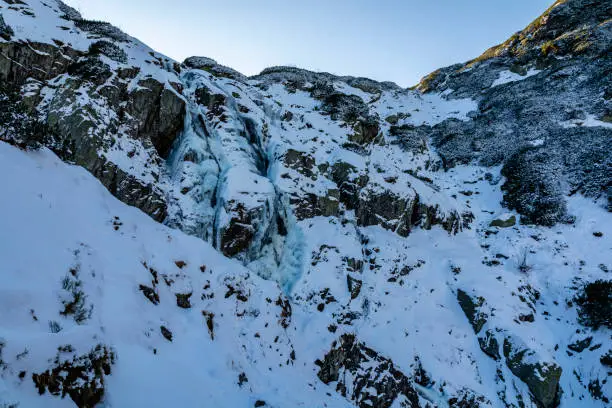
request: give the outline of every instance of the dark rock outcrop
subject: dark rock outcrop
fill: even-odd
[[[499,343],[496,337],[494,332],[491,330],[486,330],[486,332],[478,337],[478,341],[481,349],[487,355],[495,360],[500,360],[500,350]]]
[[[247,210],[241,202],[230,202],[229,205],[232,216],[226,227],[221,231],[220,250],[227,256],[232,257],[247,251],[251,245],[256,232],[253,223],[253,213]]]
[[[69,154],[61,157],[86,168],[104,184],[113,195],[128,204],[138,207],[158,221],[165,220],[167,207],[165,195],[156,185],[139,179],[137,175],[128,173],[106,157],[105,151],[115,143],[116,135],[121,128],[130,136],[155,149],[160,158],[166,158],[176,137],[183,126],[186,108],[184,100],[177,91],[151,78],[140,81],[136,90],[131,93],[127,92],[128,82],[137,76],[139,69],[121,69],[117,72],[112,72],[109,66],[101,62],[98,56],[102,54],[125,62],[125,52],[110,41],[102,40],[93,44],[88,53],[77,51],[67,46],[54,46],[49,44],[12,42],[0,44],[0,51],[4,56],[0,61],[0,85],[17,89],[27,81],[40,81],[36,90],[23,100],[24,105],[37,109],[46,117],[42,123],[55,133],[59,143],[71,147]],[[71,75],[45,106],[37,106],[41,99],[39,93],[43,87],[56,88],[53,79],[62,74]],[[77,99],[83,91],[115,115],[108,118],[108,112],[101,112],[95,109],[93,104],[79,106]],[[109,86],[104,85],[115,73],[116,75]],[[156,156],[153,152],[150,162],[155,163]]]
[[[612,349],[610,349],[604,354],[600,357],[600,361],[602,365],[612,368]]]
[[[347,275],[347,284],[348,290],[351,295],[351,299],[356,299],[359,295],[361,291],[363,285],[363,281],[355,278],[350,275]]]
[[[502,44],[492,48],[474,60],[438,70],[422,80],[417,88],[423,92],[449,92],[449,98],[473,98],[479,102],[478,111],[472,114],[470,122],[450,119],[430,128],[430,135],[446,167],[475,161],[486,166],[503,164],[506,178],[505,203],[523,214],[525,222],[549,225],[565,220],[565,195],[578,192],[593,198],[608,198],[608,208],[612,210],[611,173],[612,158],[604,140],[610,140],[612,130],[602,124],[610,115],[609,70],[612,41],[612,7],[606,2],[594,0],[559,0],[529,26]],[[584,125],[588,117],[601,121],[595,124]]]
[[[548,158],[549,153],[541,149],[537,151],[532,148],[528,148],[521,151],[509,158],[502,170],[502,174],[507,180],[502,187],[504,193],[504,206],[522,213],[521,222],[550,226],[563,219],[567,211],[561,185],[561,181],[558,177],[559,168],[551,168]]]
[[[590,336],[583,339],[575,341],[574,343],[568,345],[567,348],[572,351],[579,353],[583,352],[586,348],[590,347],[593,339],[594,338]]]
[[[456,396],[449,399],[448,404],[449,408],[475,408],[488,407],[492,406],[490,401],[483,396],[477,394],[470,390],[466,389],[463,389],[458,392]]]
[[[478,334],[486,323],[489,316],[484,312],[481,309],[485,303],[485,299],[482,297],[469,296],[468,293],[458,288],[457,293],[457,299],[460,306],[473,328],[475,333]]]
[[[504,218],[499,218],[494,220],[490,222],[489,226],[491,227],[506,228],[512,227],[516,225],[516,217],[514,215]]]
[[[348,76],[337,76],[329,73],[308,71],[300,68],[284,66],[276,66],[264,69],[261,73],[252,78],[268,83],[280,83],[284,82],[286,87],[290,90],[294,91],[298,89],[309,92],[313,90],[313,87],[307,87],[306,84],[315,84],[314,87],[325,86],[336,80],[342,81],[354,87],[373,94],[384,91],[402,90],[399,86],[391,82],[379,82],[365,78],[359,78]]]
[[[207,87],[203,86],[199,86],[195,93],[196,99],[198,104],[205,106],[208,110],[210,115],[222,118],[223,113],[227,98],[225,95],[215,92]],[[225,119],[221,119],[221,121],[225,122]]]
[[[192,296],[192,293],[177,293],[175,294],[176,298],[176,302],[178,307],[185,309],[190,309],[191,307],[190,297]]]
[[[0,140],[24,149],[31,148],[38,148],[44,145],[49,146],[52,150],[56,150],[56,142],[49,133],[48,127],[29,112],[27,108],[22,102],[18,93],[14,90],[6,88],[0,85]]]
[[[100,40],[92,44],[89,49],[89,53],[95,55],[97,54],[104,55],[113,60],[120,63],[128,63],[128,58],[127,53],[122,49],[116,45],[110,42],[104,40]]]
[[[469,223],[469,215],[463,217],[454,211],[448,214],[443,214],[437,205],[428,205],[420,202],[420,197],[416,192],[403,197],[395,194],[376,185],[370,184],[360,191],[356,211],[358,225],[362,226],[379,225],[386,229],[391,230],[404,237],[408,236],[413,228],[417,226],[428,229],[435,225],[440,225],[450,233],[456,233]]]
[[[320,196],[310,193],[293,194],[290,198],[290,203],[297,219],[302,220],[319,216],[337,216],[339,209],[339,194],[338,190],[333,189],[328,191],[326,195]]]
[[[32,375],[33,382],[41,395],[48,391],[51,395],[64,397],[69,396],[79,408],[93,408],[102,400],[105,390],[105,377],[111,374],[111,368],[115,360],[115,353],[107,347],[102,345],[98,345],[87,354],[80,356],[75,356],[71,346],[65,346],[60,348],[54,362],[53,368],[41,373]]]
[[[316,361],[320,368],[318,376],[325,384],[336,383],[336,391],[351,400],[360,408],[389,408],[399,399],[399,405],[414,408],[419,407],[417,394],[409,378],[396,368],[391,360],[385,358],[356,340],[355,336],[351,334],[346,334],[333,344],[332,348],[322,361]]]
[[[3,40],[9,41],[14,34],[14,32],[11,27],[6,24],[2,15],[1,13],[0,16],[0,38],[5,39]]]
[[[352,165],[346,162],[338,161],[332,165],[328,172],[329,173],[328,177],[339,187],[339,193],[340,201],[350,210],[355,210],[359,204],[359,196],[360,190],[368,184],[369,178],[366,174],[361,173]]]
[[[142,285],[139,285],[139,289],[148,300],[155,305],[158,305],[160,300],[158,294],[155,289],[145,285],[140,284]]]
[[[158,222],[162,222],[167,217],[167,207],[165,195],[160,189],[153,184],[149,184],[145,183],[133,176],[120,169],[114,164],[105,160],[104,158],[100,158],[90,167],[90,162],[83,166],[89,169],[115,197],[127,204],[138,208]]]
[[[303,152],[298,151],[293,149],[289,149],[285,154],[283,159],[285,166],[293,169],[297,171],[301,174],[307,177],[313,177],[314,174],[313,169],[315,166],[315,160],[309,155]]]
[[[529,349],[514,338],[505,337],[503,347],[503,352],[506,359],[506,365],[514,375],[523,381],[528,387],[535,402],[542,408],[553,408],[558,406],[562,391],[559,384],[562,372],[562,368],[554,362],[542,360],[534,351]]]
[[[186,110],[186,105],[184,100],[175,89],[170,89],[165,85],[153,79],[147,79],[138,82],[138,89],[131,93],[129,97],[126,112],[137,120],[137,129],[134,136],[140,139],[150,140],[160,156],[166,159],[172,145],[178,134],[183,129]]]
[[[353,133],[349,135],[349,140],[360,145],[366,145],[375,141],[379,136],[380,130],[379,117],[370,113],[368,106],[361,97],[354,95],[348,95],[335,91],[333,87],[321,85],[317,88],[316,84],[310,92],[315,99],[322,99],[321,110],[324,114],[329,114],[332,120],[340,120],[352,125]]]
[[[75,19],[74,22],[76,27],[85,32],[87,32],[89,38],[104,38],[118,42],[129,42],[129,37],[119,29],[111,24],[106,22],[81,19]]]
[[[0,44],[0,83],[9,86],[16,88],[20,87],[28,78],[32,78],[41,81],[49,80],[63,73],[67,72],[68,68],[82,53],[67,47],[59,47],[43,43],[34,43],[9,42]]]
[[[59,9],[62,13],[61,18],[62,18],[66,20],[81,20],[82,18],[81,14],[75,9],[69,6],[62,1],[60,0],[56,0],[58,4]]]
[[[353,126],[354,132],[348,136],[350,141],[359,145],[367,145],[376,142],[382,142],[382,136],[380,132],[379,118],[376,116],[369,116],[358,120]]]

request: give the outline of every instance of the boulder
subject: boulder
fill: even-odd
[[[457,299],[461,308],[472,326],[476,334],[480,333],[483,327],[487,322],[489,315],[482,311],[482,308],[486,301],[483,297],[470,296],[468,293],[458,288],[457,293]]]
[[[494,227],[504,228],[508,228],[514,226],[516,223],[516,218],[514,215],[508,214],[500,217],[490,222],[489,226]]]
[[[543,408],[554,408],[558,406],[562,391],[559,384],[562,372],[562,368],[554,361],[544,359],[535,352],[523,344],[520,340],[515,337],[508,336],[504,339],[503,352],[506,360],[506,364],[512,373],[527,385],[536,404]]]

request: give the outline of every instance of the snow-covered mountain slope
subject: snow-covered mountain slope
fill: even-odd
[[[0,307],[0,403],[6,406],[86,406],[459,407],[603,407],[610,399],[612,285],[607,273],[612,266],[610,164],[610,5],[594,0],[561,0],[517,36],[469,63],[442,69],[424,79],[416,89],[400,89],[396,84],[274,66],[251,79],[204,56],[175,63],[108,24],[83,20],[77,12],[56,0],[4,0],[0,2],[0,144],[1,179],[0,266],[4,283]]]
[[[322,342],[306,340],[307,328],[292,324],[292,315],[284,305],[287,300],[275,283],[258,278],[237,262],[226,258],[202,241],[158,224],[136,209],[126,206],[111,196],[96,179],[81,168],[65,164],[49,151],[25,153],[2,142],[0,149],[2,173],[17,176],[1,178],[3,199],[0,205],[3,214],[12,214],[0,220],[2,272],[3,284],[0,291],[2,377],[0,399],[5,406],[35,407],[68,406],[90,406],[98,389],[106,388],[104,406],[128,407],[209,406],[252,406],[259,398],[275,406],[325,406],[349,406],[340,399],[327,396],[321,384],[306,385],[314,379],[312,361],[325,350]],[[39,396],[31,377],[57,367],[63,370],[37,383],[47,392],[45,397]],[[106,361],[111,367],[105,375],[98,371],[97,360]],[[88,354],[100,344],[109,356]],[[49,394],[53,389],[68,396],[64,399]]]

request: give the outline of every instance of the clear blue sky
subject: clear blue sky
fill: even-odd
[[[274,65],[292,65],[313,70],[394,81],[403,86],[413,85],[423,76],[438,68],[473,58],[489,47],[501,42],[533,20],[551,4],[554,0],[171,0],[64,0],[88,18],[109,21],[163,54],[180,61],[191,55],[207,56],[249,75],[259,73],[263,68]]]

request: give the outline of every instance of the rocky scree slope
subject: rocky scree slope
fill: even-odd
[[[27,245],[19,240],[2,254],[14,284],[7,291],[5,309],[28,315],[3,323],[0,401],[6,404],[140,406],[196,405],[195,398],[211,398],[219,406],[302,406],[419,407],[604,406],[609,400],[609,352],[610,246],[610,119],[610,5],[588,0],[559,1],[523,31],[472,61],[436,71],[410,91],[389,83],[275,66],[250,79],[205,57],[191,57],[179,65],[107,23],[86,20],[59,0],[0,1],[0,139],[24,150],[45,146],[66,162],[85,167],[113,196],[194,239],[147,221],[115,203],[84,214],[99,221],[101,240],[83,232],[64,214],[84,210],[67,199],[49,214],[72,226],[47,252],[72,254],[75,259],[47,259],[50,287],[61,285],[62,291],[23,303],[14,303],[15,295],[36,291],[25,283],[36,279],[42,264],[27,263],[20,254]],[[7,174],[24,173],[4,180],[11,199],[2,213],[20,213],[15,204],[29,200],[9,183],[24,183],[43,198],[69,191],[76,169],[59,165],[49,152],[25,154],[2,145]],[[177,373],[173,357],[183,372],[161,396],[138,393],[139,383],[166,381]],[[56,181],[38,184],[39,170],[59,167]],[[115,251],[131,240],[117,264],[107,265],[102,254]],[[40,238],[51,237],[58,226],[41,221]],[[18,223],[4,220],[6,239],[19,231]],[[108,304],[115,291],[124,300],[118,307]],[[208,391],[194,391],[193,383],[212,385]],[[53,340],[39,350],[40,335]],[[201,239],[235,262],[216,255]],[[164,250],[161,241],[181,241]],[[146,364],[151,373],[133,370]],[[114,322],[119,309],[126,319]],[[50,316],[38,317],[42,307]],[[230,391],[236,399],[222,399]]]

